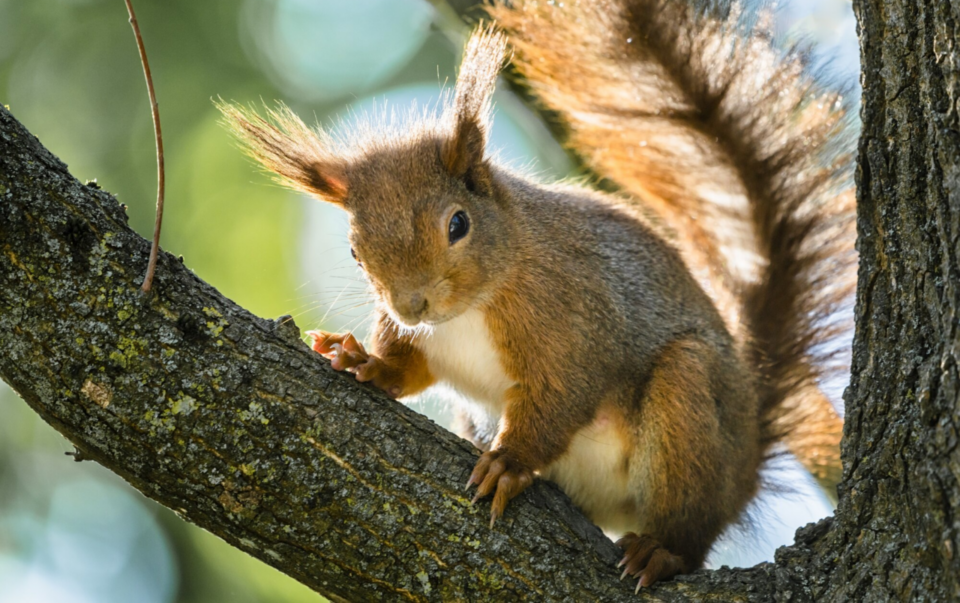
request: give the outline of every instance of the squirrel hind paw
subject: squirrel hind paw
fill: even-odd
[[[685,564],[682,558],[673,554],[659,543],[656,539],[649,535],[638,535],[634,533],[629,533],[615,543],[625,552],[617,567],[624,567],[621,580],[627,576],[638,578],[636,593],[642,588],[650,586],[659,581],[667,580],[685,571]]]

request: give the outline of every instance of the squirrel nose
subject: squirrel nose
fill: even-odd
[[[427,309],[428,305],[428,301],[424,295],[418,293],[411,297],[410,305],[412,312],[418,317],[422,315]]]
[[[404,303],[395,308],[402,317],[418,320],[426,311],[430,303],[423,293],[414,293],[407,298]]]

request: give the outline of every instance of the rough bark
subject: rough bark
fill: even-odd
[[[110,194],[82,184],[5,110],[0,108],[0,374],[37,413],[74,443],[84,456],[112,469],[149,497],[334,600],[557,600],[634,600],[630,583],[617,581],[617,549],[553,486],[541,482],[515,500],[495,528],[488,528],[489,504],[470,505],[464,486],[477,454],[470,445],[415,412],[334,370],[303,343],[293,322],[258,319],[224,297],[168,253],[161,256],[153,294],[145,296],[138,290],[150,244],[127,227],[124,210]],[[703,592],[755,592],[748,577],[767,573],[764,567],[746,572],[705,572],[657,589],[659,600],[679,601]]]
[[[956,0],[853,0],[860,31],[864,93],[857,179],[860,264],[852,380],[845,397],[846,419],[843,446],[845,482],[833,529],[824,543],[819,569],[839,556],[827,594],[832,600],[960,600],[960,551],[958,547],[960,492],[960,384],[957,365],[960,358],[960,114],[960,50],[957,46],[960,6]]]
[[[960,601],[960,557],[957,550],[960,525],[960,451],[958,447],[960,316],[960,79],[957,37],[960,3],[911,0],[853,0],[859,26],[864,91],[857,175],[859,271],[851,384],[845,393],[846,420],[842,448],[844,474],[836,517],[820,524],[822,535],[778,555],[778,560],[806,599],[818,601]]]

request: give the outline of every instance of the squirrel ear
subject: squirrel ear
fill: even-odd
[[[280,104],[276,110],[267,109],[267,118],[262,117],[253,110],[219,101],[215,103],[224,116],[227,125],[237,137],[247,152],[267,169],[276,174],[281,183],[294,189],[314,195],[323,200],[343,207],[346,200],[349,188],[346,162],[331,151],[336,146],[330,136],[320,129],[310,129],[285,105]]]
[[[455,178],[463,180],[467,188],[473,192],[478,192],[486,190],[489,179],[487,170],[483,160],[485,145],[484,125],[473,121],[462,120],[455,123],[453,136],[442,143],[441,150],[441,158],[448,173]]]
[[[466,45],[455,91],[453,104],[447,109],[447,119],[452,125],[452,135],[441,144],[441,158],[445,168],[453,177],[463,179],[468,188],[472,190],[485,188],[489,182],[489,173],[483,160],[490,109],[490,100],[494,90],[497,76],[504,62],[506,53],[506,37],[500,32],[491,27],[475,31]]]
[[[318,197],[325,201],[341,206],[345,203],[348,193],[348,182],[344,166],[338,163],[317,163],[302,166],[303,179],[294,183],[293,187]]]

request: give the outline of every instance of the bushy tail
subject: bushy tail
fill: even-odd
[[[854,206],[844,112],[840,96],[821,89],[807,72],[802,51],[775,49],[761,16],[741,14],[736,4],[719,0],[599,0],[584,1],[498,0],[488,10],[509,36],[515,51],[514,62],[528,87],[568,131],[568,143],[596,173],[642,201],[675,235],[684,257],[715,300],[761,373],[761,421],[767,446],[781,440],[828,489],[839,480],[839,441],[843,422],[818,387],[840,325],[836,319],[838,307],[849,300],[855,283]]]

